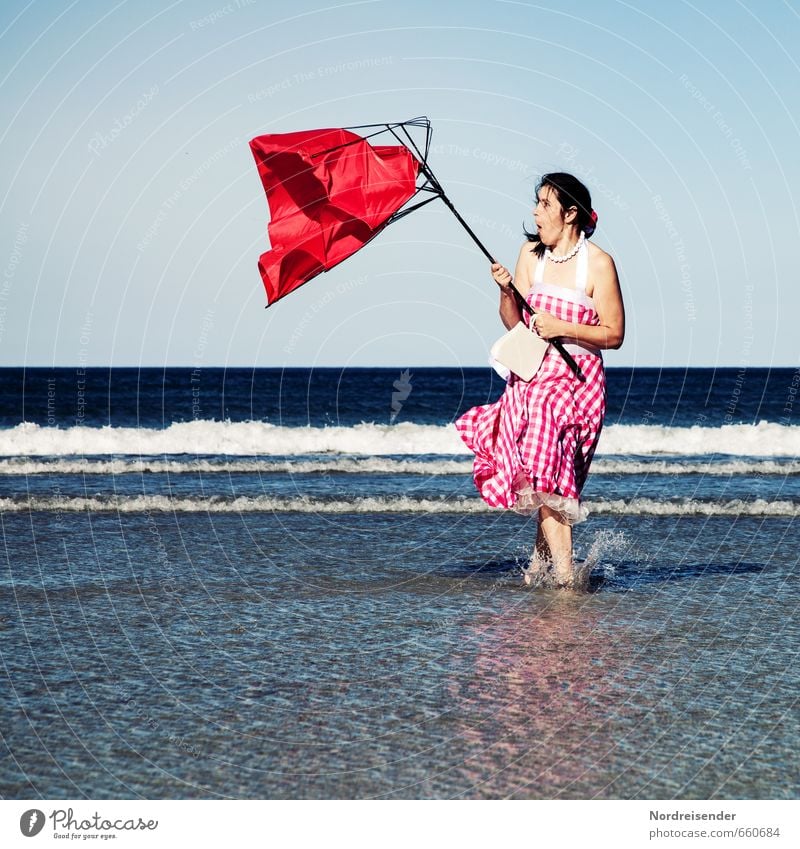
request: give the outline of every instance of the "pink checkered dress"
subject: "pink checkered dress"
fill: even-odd
[[[524,514],[531,514],[544,504],[558,511],[571,524],[583,521],[589,513],[579,500],[601,432],[606,406],[606,383],[601,351],[581,345],[564,343],[587,379],[584,384],[577,379],[556,350],[549,349],[538,372],[529,383],[512,374],[502,397],[496,403],[472,408],[454,423],[460,436],[475,455],[473,476],[476,486],[484,499],[490,506],[508,508]],[[577,257],[576,289],[571,289],[542,282],[545,258],[539,260],[528,299],[534,309],[548,312],[565,321],[598,326],[599,318],[592,300],[585,293],[589,251],[584,244]]]

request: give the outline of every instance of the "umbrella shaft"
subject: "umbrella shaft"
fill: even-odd
[[[437,185],[441,198],[476,244],[493,265],[497,262],[460,214],[438,184]],[[558,339],[554,339],[550,341],[579,380],[585,381],[585,377],[577,363],[571,355],[564,347],[562,342]],[[517,289],[513,282],[509,285],[513,291],[518,305],[532,316],[535,312]]]

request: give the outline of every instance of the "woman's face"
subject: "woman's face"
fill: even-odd
[[[566,225],[564,220],[562,207],[554,191],[551,186],[544,186],[540,191],[537,198],[537,203],[534,209],[534,219],[539,237],[544,245],[553,245],[557,243]]]

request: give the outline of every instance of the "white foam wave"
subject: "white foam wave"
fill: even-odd
[[[469,454],[453,425],[425,425],[409,423],[386,425],[367,423],[346,427],[285,427],[262,422],[222,422],[198,420],[192,422],[174,423],[164,429],[115,427],[91,428],[86,427],[54,428],[25,423],[0,431],[0,457],[129,455],[148,457],[163,455],[248,456],[292,456],[327,453],[358,456],[415,455],[427,454],[461,456]],[[800,427],[761,422],[756,425],[729,425],[718,427],[670,427],[647,425],[610,425],[604,429],[598,448],[598,456],[639,455],[643,456],[724,454],[753,457],[800,457]]]
[[[758,499],[748,501],[737,499],[719,502],[684,499],[665,501],[646,498],[635,498],[628,500],[603,500],[586,502],[590,513],[605,514],[623,514],[665,516],[743,516],[780,517],[800,517],[800,504],[789,500],[769,501]]]
[[[714,463],[708,462],[673,460],[617,460],[597,459],[591,467],[592,474],[651,475],[685,475],[690,474],[720,476],[743,475],[761,476],[765,475],[786,477],[800,474],[800,462],[792,460],[737,460]]]
[[[783,425],[771,422],[762,421],[755,425],[725,425],[717,427],[671,427],[652,425],[612,425],[603,429],[598,446],[598,454],[605,456],[616,455],[659,455],[694,456],[713,454],[722,454],[746,457],[800,457],[800,426]]]
[[[365,474],[410,474],[436,476],[469,474],[473,468],[471,460],[401,460],[385,457],[340,457],[330,460],[247,460],[219,461],[204,459],[148,460],[126,458],[109,460],[79,459],[36,460],[20,458],[0,461],[0,475],[76,474],[95,475],[146,474],[184,474],[188,473],[217,474],[251,473],[260,474],[297,474],[320,473]]]
[[[243,460],[188,458],[162,460],[156,459],[117,458],[108,460],[83,458],[43,459],[16,458],[0,460],[0,476],[61,475],[188,474],[312,474],[399,474],[432,476],[469,475],[472,471],[472,461],[468,459],[447,459],[407,460],[388,457],[340,457],[318,460],[276,460],[252,458]],[[595,459],[592,468],[592,475],[698,475],[725,476],[740,475],[789,477],[800,475],[800,462],[792,460],[759,460],[755,459],[713,462],[673,460],[607,459]]]
[[[402,424],[392,425],[362,424],[346,427],[285,427],[262,422],[223,422],[199,420],[194,422],[174,423],[163,429],[115,427],[90,428],[86,427],[54,428],[25,423],[0,431],[0,456],[83,456],[116,455],[156,456],[160,455],[291,456],[328,453],[377,456],[411,454],[432,454],[457,455],[465,453],[465,446],[452,426]]]
[[[321,500],[301,497],[295,498],[282,498],[269,496],[226,498],[177,498],[158,496],[109,497],[39,498],[20,499],[0,498],[0,512],[44,511],[49,512],[110,512],[117,513],[162,512],[178,513],[195,512],[222,513],[288,513],[292,512],[313,513],[384,513],[389,512],[412,513],[474,513],[489,512],[490,508],[482,501],[476,498],[451,500],[437,499],[416,499],[408,497],[370,497],[357,499]]]
[[[502,512],[491,508],[478,498],[434,499],[417,499],[405,496],[371,497],[353,499],[325,500],[306,498],[282,498],[269,496],[226,498],[177,498],[155,495],[143,496],[24,498],[0,498],[0,513],[31,511],[53,512],[132,513],[152,512],[169,513],[334,513],[479,513]],[[670,516],[727,516],[800,517],[800,504],[789,500],[771,501],[760,499],[746,501],[738,499],[718,502],[683,499],[664,501],[646,498],[586,501],[589,513],[600,514]]]

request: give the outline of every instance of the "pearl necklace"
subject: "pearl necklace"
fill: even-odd
[[[578,241],[572,250],[568,253],[561,256],[553,256],[549,248],[545,250],[545,258],[555,263],[565,263],[575,256],[583,245],[585,241],[585,235],[582,231]]]

